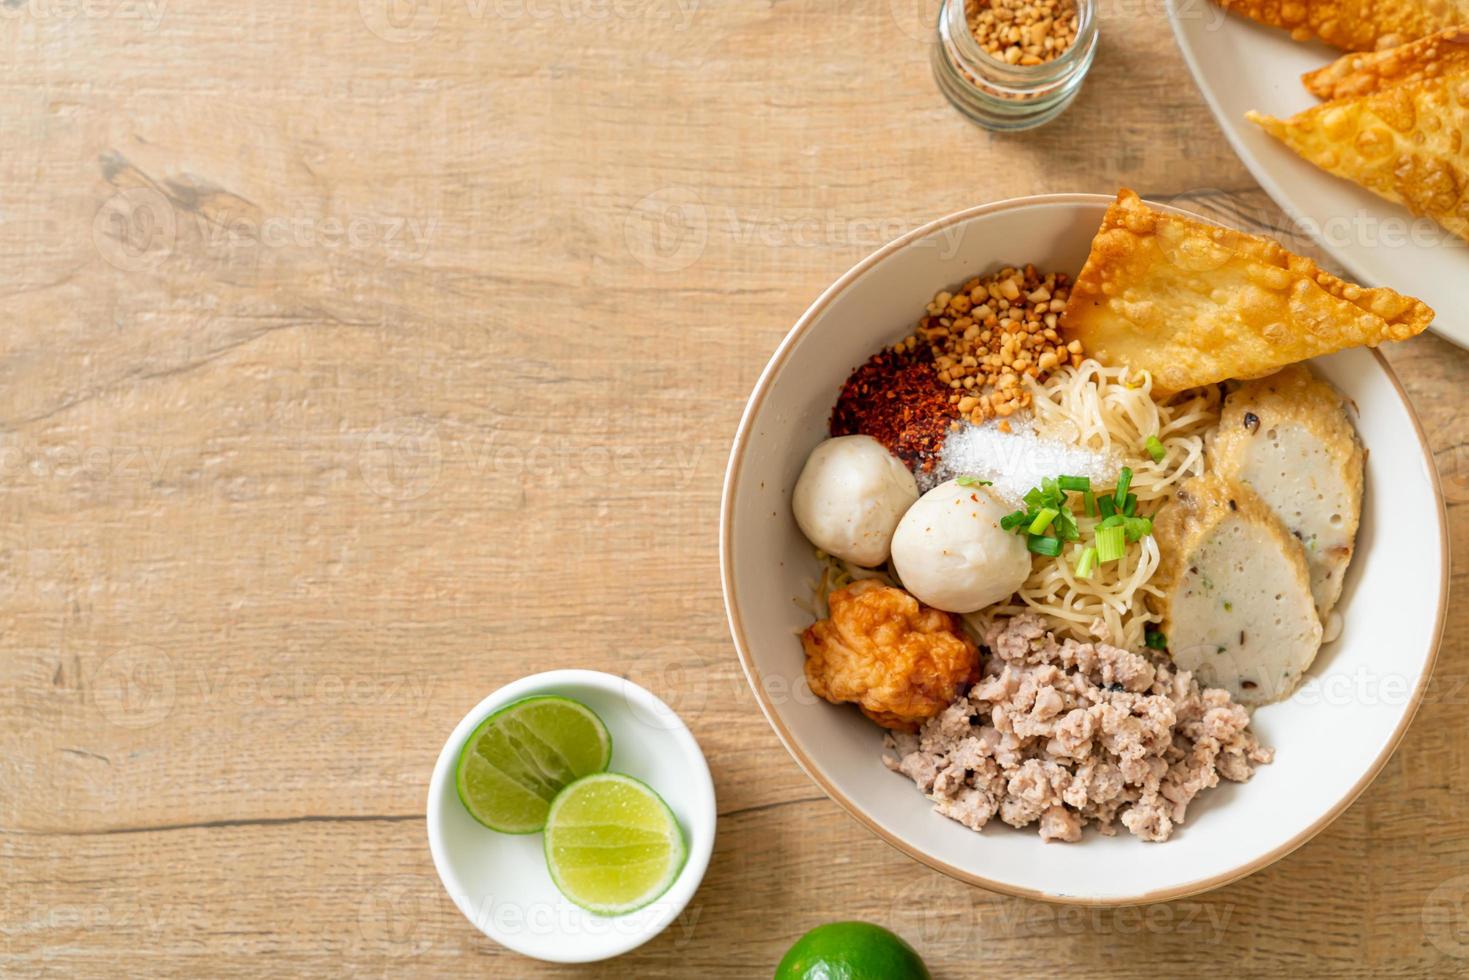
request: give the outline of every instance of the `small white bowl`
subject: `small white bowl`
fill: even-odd
[[[427,801],[427,830],[434,863],[443,884],[462,913],[491,940],[524,955],[546,961],[568,963],[593,962],[621,955],[652,939],[678,917],[699,886],[708,865],[715,837],[716,813],[713,783],[704,757],[689,729],[665,703],[643,688],[623,678],[592,670],[559,670],[524,677],[492,693],[464,717],[447,740],[435,766]],[[689,842],[687,863],[667,893],[645,908],[619,917],[598,917],[567,900],[555,887],[546,868],[542,834],[507,835],[484,828],[469,815],[456,794],[454,773],[460,749],[475,727],[494,711],[523,697],[553,693],[583,702],[601,717],[610,732],[613,746],[610,770],[637,777],[658,792],[674,812]]]
[[[1371,350],[1353,349],[1315,360],[1312,365],[1353,400],[1357,430],[1370,454],[1361,529],[1340,605],[1345,624],[1340,639],[1325,647],[1294,696],[1256,711],[1253,728],[1277,756],[1246,784],[1227,784],[1199,795],[1174,838],[1160,845],[1090,832],[1077,844],[1045,844],[1033,829],[1020,832],[996,820],[978,834],[936,813],[910,780],[888,771],[881,762],[881,731],[850,706],[833,706],[813,697],[805,682],[799,633],[812,619],[796,602],[808,596],[819,565],[791,515],[790,493],[809,451],[826,435],[830,409],[850,371],[909,330],[935,292],[1008,263],[1074,274],[1081,268],[1110,198],[1085,193],[1001,201],[948,216],[905,236],[858,263],[820,296],[787,335],[757,383],[737,433],[725,481],[721,521],[721,556],[724,593],[734,642],[757,701],[790,753],[824,791],[887,842],[947,875],[997,891],[1054,902],[1119,906],[1172,899],[1222,885],[1278,860],[1322,830],[1365,789],[1402,738],[1429,681],[1445,619],[1448,575],[1447,523],[1434,465],[1413,409],[1383,356]]]

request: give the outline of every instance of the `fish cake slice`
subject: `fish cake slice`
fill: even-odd
[[[1123,189],[1106,215],[1060,320],[1060,328],[1104,364],[1121,364],[1151,373],[1155,392],[1168,393],[1229,379],[1265,376],[1289,364],[1345,348],[1405,339],[1423,331],[1433,319],[1433,311],[1421,302],[1384,288],[1364,288],[1331,276],[1309,259],[1291,253],[1271,240],[1151,209],[1132,191]]]
[[[1323,100],[1370,95],[1393,85],[1469,73],[1469,27],[1454,27],[1405,44],[1376,52],[1347,54],[1328,65],[1302,76],[1303,83],[1310,92]]]
[[[1209,469],[1252,489],[1302,545],[1310,574],[1311,588],[1319,619],[1325,624],[1340,595],[1345,572],[1353,554],[1363,499],[1364,451],[1346,412],[1345,399],[1332,385],[1314,376],[1304,365],[1295,365],[1266,378],[1244,383],[1225,399],[1218,428],[1209,448]]]
[[[1250,111],[1246,116],[1309,162],[1332,174],[1354,182],[1389,201],[1405,206],[1414,214],[1432,218],[1450,232],[1469,241],[1469,74],[1431,78],[1394,85],[1364,96],[1336,99],[1283,120]]]
[[[1311,593],[1309,572],[1301,546],[1254,491],[1213,473],[1187,481],[1159,512],[1153,528],[1163,559],[1153,583],[1161,592],[1157,603],[1169,655],[1178,667],[1194,672],[1202,686],[1224,688],[1240,703],[1257,706],[1284,698],[1298,685],[1320,648],[1322,628]]]

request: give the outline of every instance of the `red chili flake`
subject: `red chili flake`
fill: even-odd
[[[832,436],[866,434],[878,440],[913,470],[930,471],[936,463],[946,437],[958,412],[949,402],[950,390],[939,378],[927,348],[900,352],[884,350],[856,369],[847,380],[832,412],[829,428]]]

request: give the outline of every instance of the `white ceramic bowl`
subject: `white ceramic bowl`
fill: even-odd
[[[881,732],[852,708],[818,701],[805,685],[798,633],[811,619],[796,601],[808,595],[817,562],[790,514],[790,491],[809,450],[825,435],[830,410],[845,376],[877,350],[904,335],[935,292],[1003,265],[1031,262],[1046,270],[1078,272],[1110,198],[1094,195],[1053,195],[985,205],[941,219],[879,250],[849,271],[815,301],[780,345],[755,387],[736,437],[725,481],[721,522],[722,576],[731,629],[746,675],[772,726],[796,760],[829,795],[890,844],[948,875],[998,891],[1057,902],[1122,905],[1176,898],[1220,885],[1265,866],[1304,843],[1344,810],[1382,767],[1414,715],[1431,672],[1445,615],[1448,547],[1442,497],[1417,419],[1384,359],[1369,350],[1353,350],[1317,360],[1314,366],[1356,402],[1358,430],[1369,452],[1366,499],[1358,547],[1341,600],[1344,634],[1320,653],[1305,683],[1290,700],[1258,710],[1254,728],[1278,755],[1247,784],[1228,784],[1202,794],[1189,809],[1188,822],[1165,844],[1144,843],[1124,832],[1110,839],[1091,831],[1077,844],[1044,844],[1034,830],[1018,831],[996,820],[980,834],[934,813],[910,780],[887,771],[880,761]]]
[[[466,715],[449,737],[436,763],[427,800],[427,830],[435,867],[451,897],[464,915],[489,938],[519,953],[542,960],[569,963],[598,961],[625,953],[654,937],[678,917],[700,884],[712,852],[716,821],[714,789],[707,764],[691,732],[666,704],[645,689],[623,678],[591,670],[559,670],[525,677],[494,692]],[[497,833],[478,824],[464,808],[456,793],[454,772],[461,745],[477,725],[492,712],[518,699],[538,694],[559,694],[585,703],[603,719],[613,739],[611,770],[634,776],[652,787],[671,807],[685,833],[689,851],[685,867],[668,891],[652,904],[631,914],[610,918],[595,916],[565,899],[552,883],[545,865],[542,834],[510,835]]]

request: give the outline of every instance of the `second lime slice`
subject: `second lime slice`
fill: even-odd
[[[687,859],[687,847],[680,827],[670,808],[650,787],[633,778],[613,772],[586,777],[569,786],[554,800],[545,830],[545,849],[548,868],[555,884],[568,898],[597,915],[612,916],[637,910],[661,896],[679,875]]]
[[[463,746],[456,770],[456,786],[459,797],[470,814],[484,826],[504,833],[525,834],[544,828],[551,803],[563,788],[582,777],[605,770],[611,758],[611,738],[600,718],[585,705],[565,697],[547,695],[521,699],[494,713],[477,727]]]

